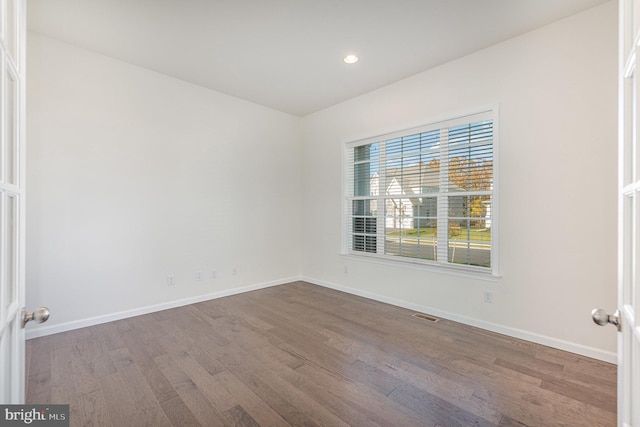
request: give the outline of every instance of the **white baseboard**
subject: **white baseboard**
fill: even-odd
[[[610,352],[550,337],[519,329],[467,317],[425,306],[348,287],[317,280],[307,277],[302,277],[300,280],[317,285],[378,301],[443,318],[516,338],[525,340],[562,350],[611,363],[617,364],[617,356],[615,352]]]
[[[292,277],[286,278],[192,297],[120,312],[48,326],[44,326],[26,331],[26,338],[30,339],[109,322],[210,300],[280,285],[301,280],[312,284],[329,288],[374,300],[432,315],[494,332],[540,344],[615,364],[617,360],[616,353],[602,350],[510,327],[463,316],[433,308],[344,286],[322,281],[307,277]]]
[[[47,326],[47,325],[26,331],[26,338],[31,339],[54,334],[105,323],[113,321],[151,313],[196,303],[220,298],[293,282],[301,280],[299,276],[281,279],[206,294],[149,306],[88,318]]]

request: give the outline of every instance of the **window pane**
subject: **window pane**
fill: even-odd
[[[415,135],[410,135],[402,138],[402,147],[403,155],[419,154],[421,147],[421,139],[420,134],[413,134]]]
[[[386,147],[386,157],[391,157],[400,155],[402,151],[402,138],[395,138],[397,139],[388,140],[385,145]]]
[[[17,165],[18,159],[18,136],[16,123],[17,113],[16,115],[17,101],[17,91],[18,87],[17,82],[12,72],[7,69],[6,76],[7,98],[5,117],[6,121],[5,134],[5,156],[6,180],[9,184],[16,184],[18,169]]]
[[[449,139],[449,144],[450,146],[454,145],[467,144],[471,142],[491,142],[493,139],[493,123],[490,119],[486,121],[477,122],[453,127],[448,129]]]
[[[452,243],[450,241],[448,253],[449,257],[448,261],[451,263],[460,264],[491,268],[491,246],[487,244],[481,245],[460,242]]]
[[[375,200],[354,200],[352,203],[352,227],[353,239],[352,250],[357,251],[376,253],[377,249],[377,239],[376,235],[377,231],[377,219],[375,216]]]
[[[475,226],[485,228],[490,227],[491,211],[491,196],[487,195],[477,196],[451,196],[448,198],[449,202],[449,217],[458,218],[475,218],[474,223]]]
[[[359,146],[354,148],[354,158],[356,162],[367,160],[371,160],[379,158],[379,143],[373,143],[367,145]]]
[[[484,222],[472,219],[458,219],[454,220],[449,220],[448,231],[448,244],[449,248],[448,255],[448,261],[453,263],[471,265],[477,266],[490,267],[491,263],[491,230],[480,225]]]
[[[365,196],[376,195],[373,193],[377,193],[378,177],[372,170],[372,163],[361,163],[354,166],[354,196]]]
[[[493,160],[485,153],[481,153],[477,150],[467,149],[463,151],[459,150],[449,152],[449,178],[451,182],[449,186],[450,191],[488,191],[492,189],[493,177]]]
[[[385,206],[385,254],[432,260],[436,260],[437,206],[437,198],[411,199],[387,199]]]
[[[440,187],[439,180],[439,163],[435,154],[428,157],[422,156],[410,156],[399,159],[386,160],[386,194],[390,195],[401,194],[418,194],[439,191]],[[423,161],[420,160],[429,160],[429,164]]]
[[[356,251],[375,253],[377,252],[377,240],[376,236],[354,235],[353,242],[353,250]]]
[[[417,194],[421,193],[421,165],[418,163],[414,163],[410,166],[403,167],[401,176],[399,180],[401,193],[407,195],[413,194]]]
[[[385,236],[385,254],[432,260],[437,260],[437,242],[436,238],[437,220],[432,220],[429,224],[421,228],[401,229],[387,228]]]
[[[375,234],[377,230],[377,218],[366,212],[360,215],[354,212],[352,219],[354,233],[360,233]],[[358,201],[353,203],[363,202],[362,201]]]
[[[379,192],[379,176],[378,171],[379,143],[375,143],[354,148],[353,181],[354,196],[366,196],[377,195]]]
[[[402,161],[402,167],[406,169],[407,168],[415,167],[420,165],[421,156],[419,152],[414,154],[406,155],[406,154],[403,156]]]
[[[7,200],[6,213],[6,234],[5,238],[6,260],[5,282],[8,290],[6,305],[5,310],[12,303],[16,297],[17,283],[17,258],[18,206],[17,196],[10,195],[5,199]]]
[[[448,235],[449,241],[460,241],[467,240],[469,235],[468,224],[468,220],[450,220],[448,228]]]
[[[418,223],[421,228],[426,221],[426,220],[433,219],[437,218],[437,198],[433,197],[426,198],[417,199],[417,202],[413,209],[413,214],[417,221],[418,219],[417,225]]]
[[[356,200],[352,202],[353,215],[362,216],[375,216],[375,206],[376,200]]]
[[[449,191],[488,191],[492,189],[493,183],[493,126],[492,121],[472,123],[467,125],[449,128]]]
[[[456,228],[461,228],[466,234],[464,238],[468,240],[490,242],[491,226],[491,201],[490,196],[454,196],[449,198],[449,218],[450,238],[459,236],[450,234],[453,226],[455,234]]]
[[[440,162],[438,154],[423,154],[421,159],[422,167],[422,171],[421,176],[422,180],[421,185],[421,193],[437,192],[440,191],[440,178],[439,174],[440,170]]]
[[[416,194],[439,191],[439,150],[440,130],[418,133],[386,141],[386,156],[385,171],[386,177],[385,188],[386,194],[393,195]]]
[[[377,225],[376,224],[376,218],[358,217],[353,217],[353,229],[354,233],[360,233],[375,234]]]
[[[440,139],[440,130],[436,128],[436,130],[425,132],[421,134],[421,147],[423,150],[430,149],[437,149],[439,145]]]

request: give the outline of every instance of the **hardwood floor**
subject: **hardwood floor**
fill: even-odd
[[[586,426],[614,426],[616,422],[616,369],[614,365],[444,320],[433,322],[412,316],[414,312],[302,282],[297,282],[27,341],[27,403],[70,403],[72,426],[346,426],[546,426],[563,425]]]

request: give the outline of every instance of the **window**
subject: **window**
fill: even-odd
[[[495,272],[495,250],[494,239],[495,219],[494,156],[494,113],[493,110],[366,140],[346,144],[346,177],[345,253],[440,266],[452,266],[490,273]]]

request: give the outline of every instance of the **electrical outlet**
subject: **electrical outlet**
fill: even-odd
[[[232,267],[232,275],[236,275],[238,274],[238,270],[237,267]]]
[[[348,271],[348,266],[345,265],[344,268],[344,274],[348,274],[349,270]]]
[[[214,269],[211,273],[211,277],[212,279],[216,279],[217,277],[217,273]]]
[[[201,281],[203,277],[202,275],[202,271],[196,271],[194,275],[195,280],[200,281]]]
[[[492,303],[493,301],[493,292],[491,291],[484,291],[484,302],[487,303]]]
[[[167,284],[168,286],[172,286],[176,285],[175,275],[168,275],[167,278]]]

